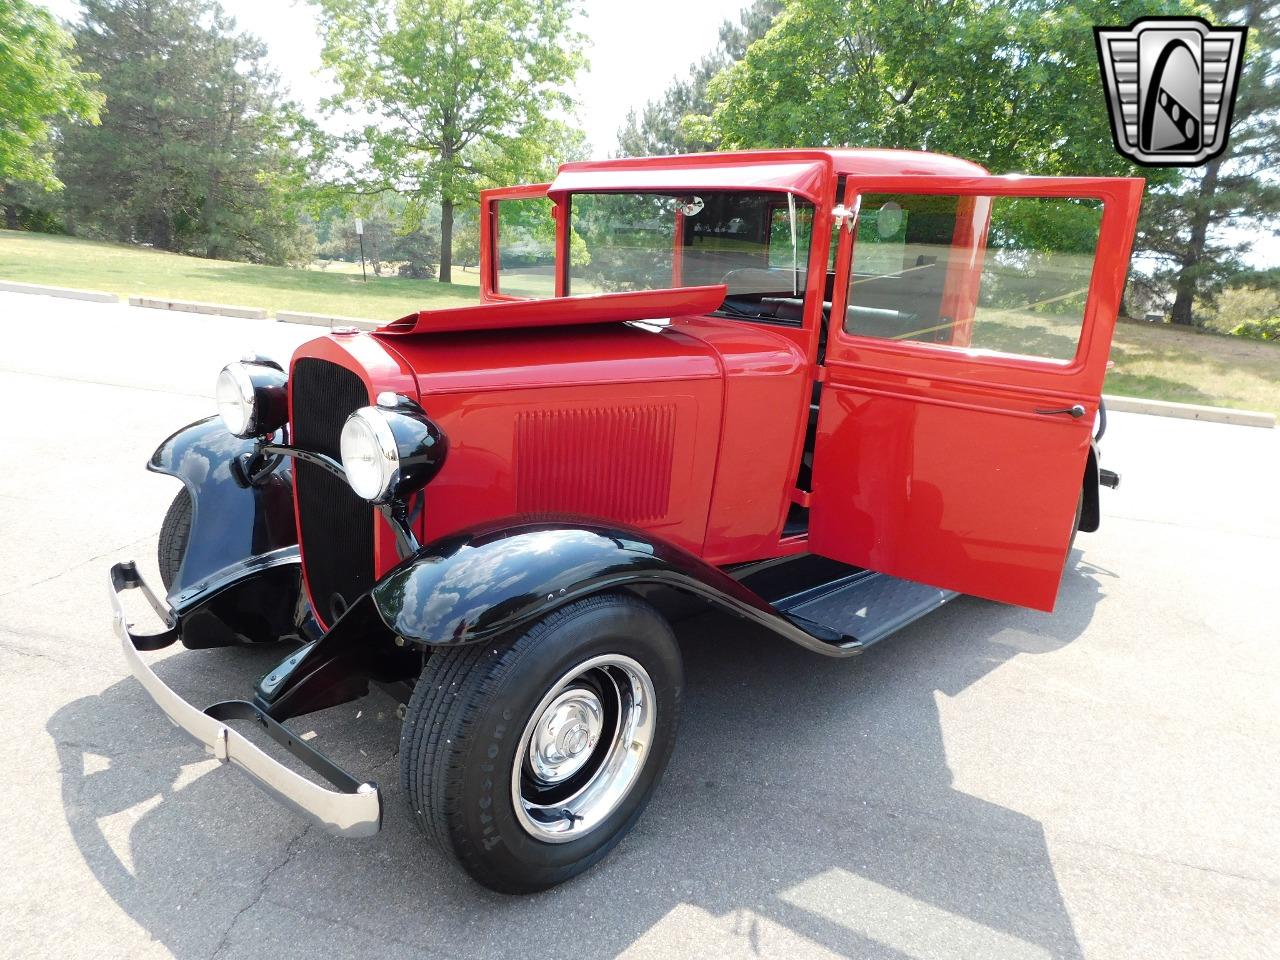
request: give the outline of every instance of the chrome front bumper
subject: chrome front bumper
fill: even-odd
[[[110,572],[110,595],[114,611],[114,626],[131,672],[171,721],[200,743],[219,760],[237,766],[270,795],[304,816],[332,835],[347,837],[367,837],[379,832],[382,809],[380,792],[374,783],[358,781],[248,701],[222,701],[201,711],[181,698],[152,671],[139,652],[159,649],[174,642],[180,633],[179,616],[152,592],[131,561],[114,565]],[[337,790],[318,785],[273,758],[223,721],[249,720],[317,774],[330,782]],[[140,589],[167,627],[164,632],[150,635],[134,634],[124,615],[120,595],[128,589]]]

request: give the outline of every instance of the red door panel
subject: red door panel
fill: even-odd
[[[809,546],[813,552],[903,578],[1038,609],[1052,610],[1066,556],[1140,200],[1141,179],[899,177],[851,182],[844,204],[864,220],[841,233],[815,456]],[[1046,245],[1038,259],[1016,246]],[[1078,418],[1057,412],[1077,405],[1085,412]],[[1042,208],[1040,198],[1059,198]]]

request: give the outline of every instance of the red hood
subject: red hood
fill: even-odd
[[[414,336],[466,331],[610,323],[658,319],[701,314],[716,310],[722,303],[727,292],[724,285],[705,286],[488,303],[460,307],[421,311],[399,319],[377,330],[380,335]]]

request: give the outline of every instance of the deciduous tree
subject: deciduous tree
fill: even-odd
[[[17,211],[11,195],[13,183],[24,181],[49,190],[61,187],[53,168],[53,131],[56,124],[73,120],[96,124],[102,97],[93,88],[94,75],[81,71],[72,38],[47,11],[25,0],[3,0],[0,4],[0,192],[4,193],[6,226],[17,227]]]
[[[333,70],[342,92],[327,105],[334,112],[369,119],[343,139],[352,157],[340,174],[344,186],[366,193],[395,192],[411,199],[409,228],[434,200],[440,204],[440,281],[451,281],[454,210],[458,204],[472,202],[481,186],[538,175],[575,141],[562,120],[573,104],[565,89],[583,64],[583,37],[575,28],[576,0],[311,0],[320,13],[324,64]]]
[[[845,145],[925,149],[961,155],[1001,172],[1121,174],[1134,167],[1114,150],[1098,70],[1092,27],[1104,23],[1126,23],[1140,15],[1192,9],[1178,0],[1095,0],[1067,5],[1047,0],[989,3],[978,0],[788,0],[769,32],[710,84],[713,109],[691,125],[725,147]]]
[[[1250,242],[1272,237],[1280,196],[1273,172],[1280,146],[1280,12],[1259,0],[1220,0],[1210,9],[1189,0],[1092,0],[1070,4],[1039,0],[987,3],[976,0],[788,0],[769,32],[709,84],[710,110],[684,122],[695,134],[722,147],[831,145],[880,146],[933,150],[976,160],[994,171],[1057,174],[1140,175],[1148,182],[1136,245],[1140,264],[1133,277],[1148,299],[1173,291],[1175,322],[1191,322],[1194,301],[1209,297],[1239,271]],[[1248,61],[1242,78],[1229,150],[1224,156],[1196,170],[1136,167],[1114,149],[1091,29],[1097,25],[1125,25],[1142,16],[1202,14],[1213,22],[1251,23]]]

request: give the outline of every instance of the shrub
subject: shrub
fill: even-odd
[[[1255,321],[1280,314],[1280,290],[1268,287],[1241,286],[1227,287],[1212,306],[1204,305],[1203,309],[1207,326],[1220,332],[1229,333],[1244,322]]]
[[[403,260],[397,271],[400,277],[415,279],[434,279],[436,275],[436,264],[439,260],[439,244],[435,235],[416,230],[408,234],[395,239],[394,255]]]
[[[1258,340],[1280,342],[1280,314],[1266,318],[1246,321],[1237,325],[1230,330],[1231,335]]]

